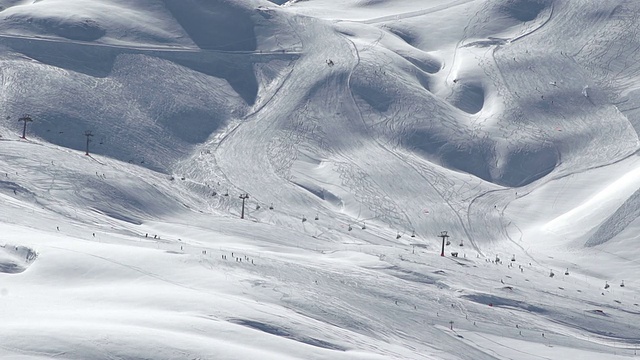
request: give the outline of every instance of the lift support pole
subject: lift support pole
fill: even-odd
[[[241,219],[245,219],[244,218],[245,200],[250,197],[249,196],[249,195],[245,193],[240,195],[239,198],[242,199],[242,206]]]
[[[447,233],[447,231],[442,231],[440,235],[437,237],[441,237],[442,239],[442,245],[441,256],[445,256],[444,250],[445,248],[445,239],[449,237],[449,236]]]

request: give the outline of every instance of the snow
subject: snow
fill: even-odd
[[[124,0],[0,0],[0,103],[0,320],[0,357],[11,359],[87,358],[200,359],[632,359],[640,348],[640,248],[636,247],[640,225],[638,76],[637,3],[621,1],[576,3],[565,0],[350,0],[346,1]],[[441,231],[448,231],[450,242],[441,258]],[[33,118],[21,140],[23,113]],[[86,130],[94,135],[85,156]],[[242,194],[250,194],[241,220]]]

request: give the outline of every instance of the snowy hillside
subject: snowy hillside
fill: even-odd
[[[0,0],[0,199],[0,358],[20,359],[632,359],[640,349],[640,160],[638,156],[640,123],[640,4],[634,1],[504,0]],[[440,257],[442,240],[449,242]]]

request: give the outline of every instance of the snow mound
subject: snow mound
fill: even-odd
[[[16,246],[7,244],[7,245],[0,246],[0,273],[15,274],[24,272],[37,257],[37,253],[33,249],[22,246]]]
[[[405,52],[401,50],[398,50],[397,53],[418,68],[426,73],[433,74],[439,71],[443,67],[440,61],[434,57],[426,53],[417,51],[411,52]]]
[[[461,81],[457,81],[458,86],[454,86],[453,92],[449,100],[451,104],[463,111],[470,114],[475,114],[481,111],[484,105],[485,99],[485,92],[481,83],[471,82],[467,83]]]

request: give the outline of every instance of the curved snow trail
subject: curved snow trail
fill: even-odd
[[[343,134],[359,134],[363,132],[361,125],[338,116],[334,119],[318,119],[315,109],[320,102],[323,106],[335,106],[337,111],[349,111],[349,104],[344,104],[344,98],[350,95],[347,79],[353,68],[353,60],[340,54],[352,53],[347,43],[326,23],[309,18],[299,17],[302,26],[315,28],[316,34],[324,33],[323,39],[332,41],[331,45],[303,40],[307,50],[288,75],[285,83],[262,109],[233,130],[232,134],[226,136],[219,146],[217,158],[222,172],[233,186],[250,191],[254,197],[265,203],[289,203],[293,208],[286,210],[291,215],[308,213],[318,206],[317,200],[300,191],[291,168],[302,153],[308,152],[334,165],[348,183],[347,187],[363,185],[362,180],[354,177],[353,172],[367,174],[359,164],[360,160],[352,157],[352,150],[366,146],[357,136],[347,138]],[[384,193],[390,185],[378,183],[368,176],[364,180],[374,186],[390,205],[402,214],[401,207],[392,201],[392,195]],[[411,219],[404,213],[404,222],[406,227],[411,227]],[[249,172],[239,168],[234,162],[253,169]],[[334,65],[328,66],[327,59],[334,59]],[[282,113],[292,114],[287,118],[280,118]],[[326,83],[314,81],[324,77]],[[320,144],[319,149],[312,146],[314,142]],[[336,92],[328,89],[342,89]],[[343,221],[352,223],[355,219]]]
[[[353,66],[349,72],[346,83],[347,92],[351,101],[351,105],[355,111],[356,114],[363,126],[363,128],[368,134],[369,138],[375,142],[380,148],[386,151],[392,155],[396,155],[390,151],[380,144],[376,138],[370,134],[366,124],[363,118],[361,111],[358,106],[354,97],[351,84],[353,74],[356,68],[361,64],[361,60],[359,51],[355,43],[344,35],[341,35],[342,38],[350,44],[353,50],[356,60],[356,62]],[[403,212],[403,214],[408,223],[415,231],[415,227],[406,212]],[[384,34],[383,32],[380,37],[375,41],[380,41]]]
[[[548,17],[540,24],[533,29],[528,31],[525,33],[517,36],[511,39],[507,40],[508,42],[512,43],[522,39],[528,36],[533,34],[544,27],[545,25],[551,21],[554,15],[554,4],[552,1],[549,8],[550,8]]]
[[[448,206],[453,214],[458,220],[467,237],[476,251],[481,252],[477,245],[473,240],[469,233],[465,224],[460,215],[454,208],[452,204],[444,196],[440,190],[406,158],[404,158],[384,145],[374,136],[370,134],[370,130],[367,125],[362,115],[362,111],[360,110],[351,90],[351,78],[353,71],[349,74],[348,83],[349,93],[352,103],[365,130],[369,134],[369,138],[376,143],[378,147],[402,163],[409,167],[410,171],[417,174],[421,179],[429,185]],[[354,66],[354,70],[360,63],[360,54],[357,45],[350,39],[345,36],[342,37],[351,44],[354,53],[358,61]],[[412,224],[410,217],[405,213],[408,223]],[[402,173],[405,177],[407,174],[405,171],[397,173]]]
[[[310,101],[304,97],[309,91],[309,74],[321,74],[335,70],[327,66],[326,59],[336,56],[329,45],[317,48],[303,40],[305,53],[287,76],[287,79],[265,106],[244,121],[241,126],[235,128],[219,145],[217,159],[222,172],[229,178],[229,182],[238,188],[246,189],[263,202],[278,204],[282,202],[303,205],[309,207],[315,206],[305,195],[301,195],[286,173],[290,170],[291,164],[284,161],[297,158],[299,146],[304,139],[295,137],[295,129],[301,125],[300,120],[295,120],[299,115],[299,105]],[[331,39],[333,35],[323,26],[317,26],[315,19],[299,17],[299,26],[313,27],[316,31],[326,33],[326,38]],[[283,159],[271,159],[269,155],[275,149]],[[331,100],[338,104],[339,98],[335,94]],[[335,68],[344,67],[342,63],[337,61]],[[281,113],[290,114],[288,118],[282,118]],[[290,201],[279,200],[290,196]],[[280,170],[274,169],[273,165],[278,166]],[[249,168],[246,172],[242,167]]]

